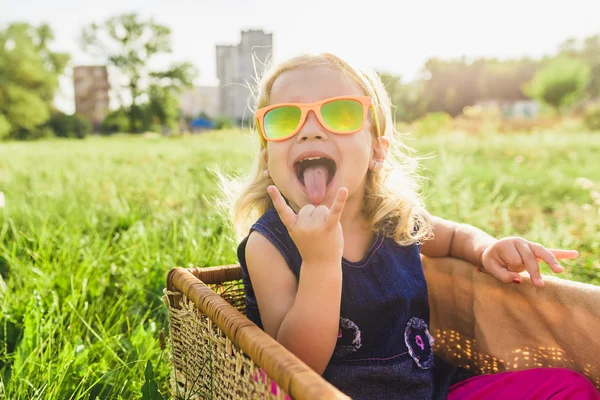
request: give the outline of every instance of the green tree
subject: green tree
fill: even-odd
[[[600,131],[600,104],[593,104],[587,106],[584,113],[584,121],[587,127],[592,130],[596,131]]]
[[[53,35],[49,26],[44,24],[36,27],[25,23],[13,23],[0,32],[0,136],[27,137],[28,133],[37,129],[48,120],[54,107],[53,100],[59,85],[58,78],[63,72],[70,58],[69,54],[50,51],[48,45],[53,41]]]
[[[118,109],[110,112],[106,117],[102,123],[100,128],[101,132],[106,134],[119,133],[123,133],[127,132],[129,125],[127,111],[122,107]]]
[[[423,83],[423,93],[428,112],[446,112],[453,116],[460,114],[466,106],[471,106],[482,100],[494,99],[507,101],[525,99],[526,97],[521,88],[527,82],[531,80],[540,62],[526,58],[502,61],[483,58],[468,61],[464,58],[453,60],[441,60],[433,58],[427,61],[424,67],[424,74],[426,78]]]
[[[191,86],[193,79],[196,74],[196,70],[192,64],[185,62],[173,67],[167,71],[159,72],[154,72],[150,74],[152,84],[148,88],[148,103],[146,107],[146,111],[154,121],[163,126],[165,126],[172,131],[177,129],[179,113],[179,105],[178,100],[175,94],[180,93],[183,88]]]
[[[128,106],[129,129],[133,132],[143,130],[145,122],[143,99],[149,97],[150,88],[156,85],[167,88],[171,90],[191,85],[197,72],[190,63],[173,64],[167,71],[151,71],[149,67],[157,56],[172,52],[171,41],[171,30],[167,27],[157,23],[153,20],[142,20],[135,12],[112,17],[100,24],[94,23],[83,29],[81,38],[84,50],[95,56],[101,57],[121,74],[124,82],[123,87],[116,90],[123,90],[127,93],[129,100],[127,105],[122,99],[121,106]]]
[[[590,82],[587,89],[591,97],[600,98],[600,34],[585,39],[582,52],[584,58],[588,63],[590,67]]]
[[[590,68],[584,61],[563,55],[552,60],[538,70],[531,81],[525,85],[523,89],[525,93],[534,98],[549,105],[558,111],[562,108],[569,105],[582,98],[589,83],[590,77]]]
[[[149,100],[146,106],[145,113],[151,121],[150,123],[154,130],[159,132],[163,129],[159,129],[155,126],[166,127],[172,131],[177,129],[177,122],[179,114],[178,102],[172,91],[167,87],[152,85],[149,89],[148,94]]]
[[[531,80],[539,67],[539,61],[534,60],[527,58],[501,61],[493,59],[481,60],[485,64],[478,78],[478,99],[497,99],[506,101],[523,100],[528,97],[522,92],[522,86]]]
[[[391,102],[395,109],[395,117],[397,121],[411,122],[424,115],[427,105],[425,101],[422,82],[401,83],[401,77],[383,72],[379,74],[386,90],[390,96]]]
[[[0,114],[0,140],[9,135],[11,131],[11,125],[6,116]]]
[[[480,77],[485,69],[486,61],[481,59],[469,64],[465,58],[446,61],[433,58],[427,61],[424,67],[424,71],[427,78],[424,82],[424,95],[427,105],[427,112],[446,112],[452,116],[455,116],[461,113],[465,106],[473,105],[481,96],[480,83]]]
[[[573,58],[577,58],[584,61],[590,68],[590,78],[589,83],[586,89],[589,96],[593,98],[600,98],[600,34],[597,35],[591,36],[582,40],[578,40],[573,38],[568,39],[561,44],[559,48],[559,54]]]

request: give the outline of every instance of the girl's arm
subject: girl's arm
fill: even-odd
[[[298,283],[296,289],[296,278],[277,249],[263,236],[254,232],[249,237],[246,248],[246,260],[257,300],[263,326],[269,334],[319,374],[323,373],[334,351],[338,336],[341,303],[343,239],[342,227],[339,221],[347,198],[348,192],[346,188],[340,188],[330,210],[324,205],[317,207],[305,205],[297,215],[286,203],[278,189],[273,185],[267,189],[277,212],[300,253],[302,262]]]
[[[427,256],[436,257],[440,257],[449,256],[462,259],[469,262],[474,265],[482,267],[480,257],[482,251],[496,242],[497,240],[485,232],[473,226],[465,224],[461,224],[434,216],[430,216],[434,238],[423,243],[421,247],[421,253]]]
[[[333,353],[337,340],[340,314],[342,277],[341,258],[339,265],[327,265],[317,266],[302,264],[299,281],[292,273],[279,251],[261,234],[254,232],[249,237],[246,248],[246,261],[256,297],[264,330],[319,374],[323,373]]]
[[[547,249],[540,244],[531,242],[519,237],[509,237],[498,240],[481,230],[473,226],[454,222],[431,216],[431,220],[434,238],[422,244],[421,253],[427,256],[436,257],[449,256],[462,259],[483,269],[504,283],[521,283],[519,272],[528,271],[534,286],[544,286],[538,263],[543,260],[548,264],[553,272],[559,273],[565,270],[559,263],[557,259],[570,259],[578,257],[578,252],[573,250]]]

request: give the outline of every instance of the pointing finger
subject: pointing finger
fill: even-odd
[[[345,205],[346,199],[347,201],[348,192],[347,188],[343,187],[339,189],[339,190],[332,206],[326,218],[327,223],[331,226],[339,221]]]
[[[540,261],[542,260],[548,264],[552,271],[556,273],[564,272],[564,268],[560,264],[557,259],[554,253],[540,245],[536,243],[530,243],[529,247],[530,247],[534,254]]]
[[[550,249],[547,250],[552,253],[558,259],[573,259],[578,257],[579,255],[578,251],[574,250],[551,249]]]
[[[297,216],[295,212],[288,206],[284,199],[279,190],[276,186],[272,185],[267,188],[268,193],[272,200],[274,206],[277,212],[285,226],[289,229],[295,224],[297,220]]]

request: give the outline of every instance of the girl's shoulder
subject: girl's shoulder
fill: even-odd
[[[272,207],[264,213],[252,226],[249,233],[250,235],[253,231],[257,231],[260,233],[272,242],[276,242],[285,245],[287,251],[293,243],[286,228],[275,209]]]
[[[244,252],[250,235],[258,233],[267,239],[279,252],[283,257],[290,268],[294,273],[299,274],[301,259],[299,252],[278,214],[274,208],[269,208],[251,227],[248,236],[241,242],[238,248],[238,258],[240,253]]]
[[[272,226],[274,227],[279,225],[284,226],[279,216],[274,207],[271,207],[253,224],[250,231],[255,230],[255,226]]]

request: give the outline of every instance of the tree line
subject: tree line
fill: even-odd
[[[111,69],[113,89],[120,108],[109,113],[101,128],[107,132],[121,131],[136,132],[166,128],[176,129],[179,113],[177,94],[183,89],[191,86],[198,70],[189,62],[172,63],[166,70],[152,70],[148,67],[156,57],[172,52],[171,29],[152,20],[142,20],[135,12],[110,18],[100,23],[93,23],[83,29],[79,36],[81,46],[84,51],[100,60]],[[51,28],[46,24],[36,26],[26,23],[13,23],[0,31],[0,138],[31,139],[55,135],[83,137],[91,131],[90,122],[78,115],[66,115],[54,107],[54,98],[59,88],[59,81],[71,59],[69,54],[50,50],[50,45],[54,38]]]
[[[382,79],[391,97],[398,121],[411,122],[430,112],[445,112],[452,116],[458,116],[464,108],[485,100],[511,101],[532,98],[561,112],[578,103],[600,97],[600,34],[582,39],[568,39],[561,44],[555,54],[538,59],[526,58],[507,60],[484,58],[469,60],[462,58],[451,60],[429,59],[422,68],[421,80],[406,82],[399,76],[380,71]],[[108,66],[111,71],[114,95],[119,105],[118,109],[110,112],[101,126],[101,130],[108,133],[122,131],[132,132],[159,131],[166,129],[176,130],[179,118],[178,92],[190,86],[197,75],[197,69],[189,62],[172,63],[166,70],[151,70],[152,60],[172,52],[171,29],[151,19],[145,21],[133,12],[113,17],[99,23],[93,23],[83,29],[79,36],[82,49]],[[80,116],[64,114],[55,108],[53,100],[59,88],[59,81],[71,59],[69,54],[51,50],[51,44],[54,39],[51,28],[46,24],[35,26],[25,23],[13,23],[0,30],[0,138],[29,139],[54,135],[83,137],[91,131],[91,123]]]
[[[530,99],[535,99],[561,113],[575,103],[600,97],[600,34],[580,40],[568,39],[560,45],[556,54],[546,56],[541,59],[524,58],[508,60],[482,58],[471,60],[464,58],[452,60],[429,59],[422,68],[422,79],[412,82],[402,82],[401,77],[382,72],[381,75],[395,107],[397,121],[411,122],[429,112],[445,112],[452,116],[458,116],[466,106],[471,106],[486,100],[510,101]]]

